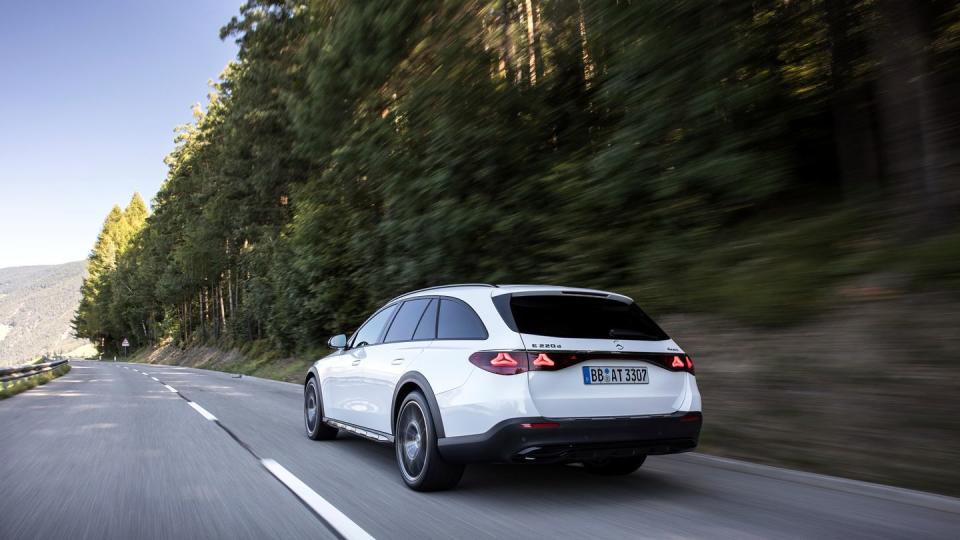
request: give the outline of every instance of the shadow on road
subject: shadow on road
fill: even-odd
[[[592,475],[576,465],[523,465],[501,464],[472,464],[467,467],[463,479],[454,491],[447,493],[452,496],[496,495],[506,500],[541,500],[545,498],[558,498],[576,497],[589,505],[589,497],[583,496],[596,488],[608,495],[612,492],[630,498],[634,503],[650,496],[662,501],[665,497],[680,497],[691,494],[696,490],[679,482],[675,476],[644,469],[624,477],[607,477]],[[369,468],[395,476],[397,483],[401,483],[392,445],[377,444],[352,435],[341,434],[335,444],[350,446],[350,451],[365,462]],[[657,457],[648,459],[647,465],[654,463]]]

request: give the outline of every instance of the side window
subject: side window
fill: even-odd
[[[438,339],[474,339],[478,340],[487,339],[488,335],[486,330],[480,319],[472,309],[463,302],[446,299],[442,299],[440,303],[437,335]]]
[[[419,322],[413,337],[414,340],[432,340],[436,338],[436,328],[437,314],[439,299],[431,299]]]
[[[361,347],[367,345],[373,345],[380,343],[379,339],[386,325],[397,308],[396,303],[376,313],[358,330],[353,339],[351,347]]]
[[[387,343],[411,340],[425,309],[429,303],[431,299],[415,299],[404,302],[399,309],[385,337],[384,342]]]

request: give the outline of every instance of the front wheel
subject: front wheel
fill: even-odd
[[[313,440],[330,440],[336,438],[339,430],[324,423],[322,417],[322,403],[320,398],[319,387],[316,378],[310,377],[304,388],[304,416],[306,432],[308,437]]]
[[[605,476],[619,476],[631,474],[640,468],[644,462],[647,456],[642,456],[631,458],[609,459],[588,462],[583,462],[584,470],[588,473]]]
[[[435,491],[453,488],[459,482],[464,470],[464,465],[446,462],[439,454],[436,434],[433,428],[434,424],[428,404],[420,392],[415,391],[406,396],[401,406],[394,431],[396,456],[403,480],[412,489],[418,491]]]

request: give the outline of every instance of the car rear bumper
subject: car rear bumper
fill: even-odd
[[[442,438],[438,442],[439,450],[444,459],[455,462],[564,463],[606,458],[677,453],[693,450],[697,445],[703,417],[700,412],[678,412],[667,415],[621,418],[574,419],[519,418],[502,421],[483,434]]]

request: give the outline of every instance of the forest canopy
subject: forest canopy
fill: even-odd
[[[852,237],[835,241],[811,231],[789,256],[810,252],[810,279],[816,283],[837,246],[852,244],[865,223],[885,223],[895,247],[955,231],[960,189],[960,8],[955,2],[936,0],[737,1],[403,0],[384,2],[250,0],[221,31],[221,38],[237,40],[240,52],[213,87],[208,104],[194,109],[194,122],[180,128],[151,216],[137,194],[125,210],[113,208],[91,254],[75,329],[105,351],[117,350],[124,336],[136,347],[172,339],[181,343],[211,340],[267,340],[280,350],[305,350],[323,343],[330,334],[354,329],[376,305],[403,291],[449,282],[539,282],[617,289],[665,310],[722,307],[727,299],[698,292],[726,279],[752,289],[762,279],[764,258],[714,257],[710,249],[731,242],[731,233],[792,216],[855,213]]]

